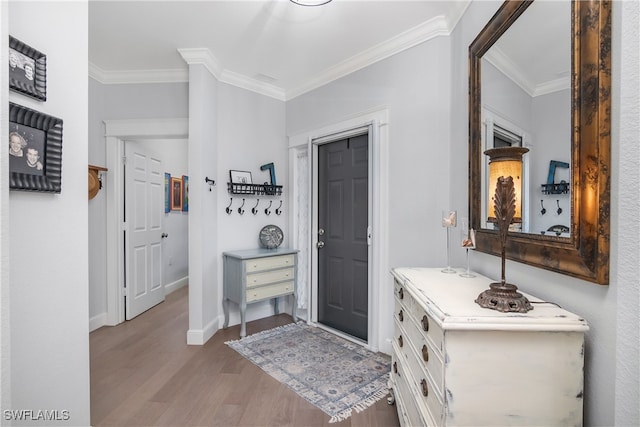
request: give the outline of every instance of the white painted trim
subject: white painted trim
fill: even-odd
[[[317,323],[317,305],[313,302],[317,300],[317,283],[315,271],[317,270],[317,252],[314,248],[317,242],[317,216],[313,207],[317,205],[317,146],[316,141],[327,142],[347,135],[357,129],[368,127],[372,137],[371,164],[370,177],[372,186],[370,195],[372,216],[370,224],[373,230],[372,244],[370,250],[371,259],[370,266],[369,334],[368,349],[390,351],[389,344],[384,342],[384,337],[380,336],[379,315],[382,302],[380,296],[384,290],[385,278],[389,276],[388,253],[388,234],[383,224],[388,224],[388,182],[389,178],[388,153],[388,140],[389,110],[384,107],[355,116],[350,116],[341,121],[318,128],[298,133],[289,137],[290,161],[295,161],[295,154],[306,145],[308,154],[310,181],[310,191],[312,202],[309,219],[311,236],[309,251],[311,255],[311,264],[309,270],[309,280],[310,286],[307,323]],[[298,230],[296,198],[292,196],[291,230]],[[301,189],[290,189],[292,195]],[[291,180],[291,187],[295,186],[297,180]]]
[[[178,51],[187,64],[203,64],[218,81],[248,90],[283,101],[287,101],[410,48],[439,36],[449,36],[471,1],[460,2],[460,9],[452,16],[437,16],[406,31],[324,70],[306,82],[296,87],[288,89],[261,81],[226,69],[208,48],[179,48]],[[188,70],[182,69],[108,71],[89,63],[89,76],[104,84],[168,83],[173,82],[188,82]]]
[[[286,91],[286,99],[289,100],[371,65],[417,45],[439,36],[448,36],[451,30],[446,18],[442,16],[438,16],[430,20],[420,24],[390,39],[349,58],[323,71],[302,85]]]
[[[124,155],[124,139],[188,139],[188,119],[174,119],[109,120],[104,122],[105,126],[106,152],[106,162],[109,173],[105,174],[106,180],[106,250],[107,304],[106,325],[116,325],[123,322],[125,318],[124,295],[124,279],[125,271],[123,261],[124,240],[123,235],[124,229],[122,191],[124,184],[123,176],[124,166],[122,159]]]
[[[107,325],[107,313],[105,312],[100,314],[99,314],[89,319],[89,332],[92,332],[98,329],[103,326]]]
[[[183,83],[188,81],[188,69],[163,69],[141,70],[128,70],[106,71],[89,61],[89,76],[102,84],[138,84],[161,83]]]
[[[220,329],[218,317],[216,317],[210,323],[206,325],[204,329],[193,330],[191,329],[187,331],[187,345],[204,345],[215,333],[219,329]]]
[[[164,285],[165,289],[165,296],[169,294],[174,292],[183,287],[188,286],[189,280],[189,276],[186,276],[182,278],[175,281],[171,283],[167,284]]]

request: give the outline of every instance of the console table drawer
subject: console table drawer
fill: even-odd
[[[269,271],[260,273],[248,274],[247,277],[247,288],[263,285],[271,283],[293,280],[295,272],[293,268],[282,269]]]
[[[246,303],[251,302],[263,299],[272,298],[277,296],[289,294],[293,292],[294,288],[294,283],[292,280],[291,282],[279,283],[280,284],[258,287],[247,290],[246,299]]]
[[[273,269],[285,267],[290,267],[295,265],[295,259],[294,255],[284,255],[282,256],[275,256],[263,258],[257,258],[246,261],[246,269],[247,273]]]

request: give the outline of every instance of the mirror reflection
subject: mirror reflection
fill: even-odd
[[[534,1],[524,12],[481,58],[481,90],[482,152],[490,148],[509,146],[525,146],[530,150],[524,157],[524,167],[522,179],[522,223],[512,224],[512,231],[566,237],[570,236],[572,216],[571,177],[572,132],[571,123],[571,51],[571,1]],[[483,155],[482,180],[482,228],[493,229],[494,225],[487,222],[486,211],[487,192],[493,192],[493,184],[488,182],[488,157]]]

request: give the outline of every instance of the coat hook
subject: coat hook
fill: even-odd
[[[230,215],[232,212],[231,206],[233,202],[233,198],[230,198],[230,203],[226,208],[226,213]]]
[[[242,209],[245,203],[245,199],[243,197],[242,201],[242,205],[238,208],[238,213],[241,215],[243,215],[245,211],[243,210],[245,209]]]
[[[546,213],[546,209],[545,209],[543,204],[543,200],[541,200],[541,207],[542,207],[541,211],[541,215],[544,215]]]
[[[279,215],[283,212],[282,211],[280,208],[282,207],[283,202],[284,201],[280,200],[280,205],[275,209],[275,213],[278,215]]]
[[[207,177],[205,177],[205,183],[209,184],[209,191],[211,191],[211,187],[215,186],[215,180],[210,179]]]
[[[258,213],[258,209],[257,208],[259,204],[259,199],[257,199],[256,205],[252,208],[251,212],[255,215]]]
[[[557,210],[557,214],[560,215],[563,211],[559,204],[559,200],[557,200],[557,204],[558,208]]]
[[[272,205],[272,201],[270,201],[269,206],[264,210],[266,215],[270,215],[271,211],[269,209]]]

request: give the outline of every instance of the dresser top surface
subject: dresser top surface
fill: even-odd
[[[473,278],[464,278],[456,274],[443,273],[441,268],[393,268],[392,275],[400,281],[416,300],[438,320],[444,329],[494,329],[572,331],[587,331],[588,327],[586,320],[549,302],[545,302],[524,292],[519,291],[532,302],[533,309],[526,313],[505,313],[481,307],[474,301],[480,293],[489,288],[489,284],[496,281],[478,274]]]
[[[297,249],[285,248],[268,249],[264,248],[257,248],[255,249],[229,251],[223,252],[223,255],[235,258],[242,259],[248,259],[268,257],[273,256],[295,254],[299,252]]]

